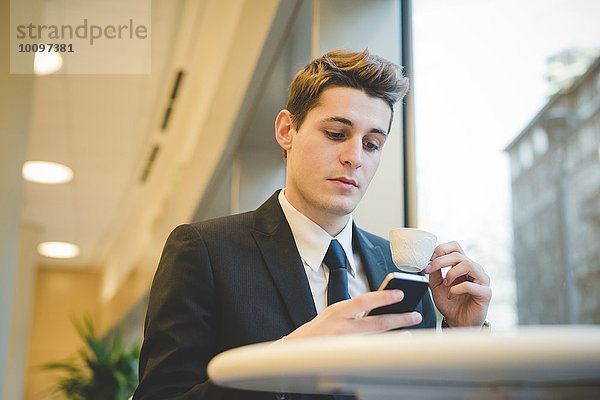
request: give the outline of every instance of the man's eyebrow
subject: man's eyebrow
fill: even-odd
[[[353,127],[353,122],[347,118],[334,116],[330,117],[323,120],[325,122],[338,122],[348,126]],[[369,131],[375,133],[380,134],[387,137],[387,132],[381,129],[377,128],[373,128]]]
[[[326,122],[339,122],[341,123],[349,126],[352,127],[353,125],[352,121],[346,118],[342,117],[333,116],[325,119],[323,120]]]

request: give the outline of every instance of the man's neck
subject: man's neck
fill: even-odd
[[[315,216],[308,215],[303,212],[302,213],[318,225],[330,235],[330,236],[335,237],[344,229],[347,224],[350,217],[349,215],[337,216],[334,218],[328,215],[322,216],[315,215]]]
[[[305,207],[287,196],[284,191],[284,195],[289,203],[299,212],[308,218],[327,232],[330,236],[335,237],[346,227],[350,218],[350,214],[342,215],[337,215],[325,212],[324,210],[315,209],[310,207]]]

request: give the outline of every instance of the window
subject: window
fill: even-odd
[[[598,220],[590,217],[582,223],[577,214],[592,193],[600,193],[600,174],[585,172],[597,170],[600,165],[599,157],[566,157],[570,146],[583,140],[586,148],[600,149],[600,136],[579,131],[589,122],[577,112],[578,94],[583,92],[586,104],[599,104],[600,42],[600,2],[580,0],[486,0],[420,0],[413,2],[413,92],[415,100],[415,118],[418,212],[419,227],[436,233],[440,241],[458,240],[471,258],[483,265],[491,276],[494,295],[488,317],[499,327],[538,323],[600,323],[600,297],[589,299],[589,293],[600,293],[600,261],[594,246],[582,246],[585,242],[600,243]]]
[[[533,147],[535,152],[538,156],[543,154],[547,151],[548,147],[548,140],[546,132],[541,128],[536,128],[533,132],[532,138],[533,142]]]

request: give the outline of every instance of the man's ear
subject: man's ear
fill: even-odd
[[[283,150],[287,151],[291,148],[293,139],[293,135],[295,132],[292,121],[292,115],[288,110],[284,109],[279,112],[276,118],[275,123],[275,137],[280,146]]]

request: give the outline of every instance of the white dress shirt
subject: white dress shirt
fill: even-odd
[[[285,197],[285,188],[279,192],[278,199],[282,208],[287,221],[290,227],[308,279],[317,313],[321,313],[326,306],[327,292],[327,285],[329,274],[329,268],[322,262],[332,239],[337,239],[345,252],[348,269],[349,292],[351,297],[355,297],[369,291],[368,281],[359,254],[353,253],[352,242],[352,215],[344,228],[336,237],[332,237],[318,225],[293,207]]]

